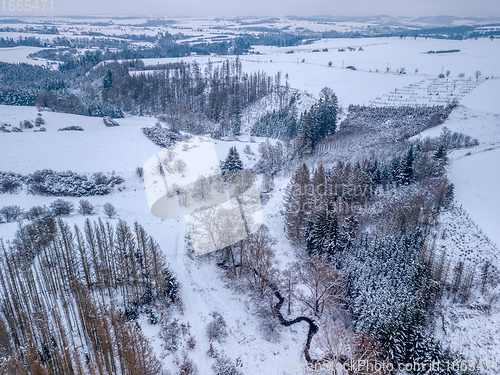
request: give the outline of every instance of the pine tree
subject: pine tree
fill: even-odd
[[[413,166],[415,158],[415,151],[413,145],[409,148],[409,149],[405,156],[402,160],[401,172],[400,177],[400,182],[404,185],[410,184],[414,179],[414,170]]]
[[[353,216],[355,215],[351,215],[345,219],[345,223],[342,227],[342,241],[341,241],[343,249],[348,249],[352,247],[354,243],[356,236],[357,230],[359,226],[359,221]]]
[[[236,147],[232,146],[229,150],[229,151],[223,165],[224,172],[234,172],[238,171],[243,170],[243,164],[240,157]]]
[[[340,241],[340,235],[338,221],[336,215],[329,214],[325,209],[316,215],[315,221],[308,220],[306,231],[306,249],[310,255],[324,255],[333,256],[336,254]]]
[[[316,112],[312,109],[305,112],[301,118],[300,123],[299,137],[302,139],[304,154],[311,154],[313,151],[319,139],[317,131],[316,120]]]
[[[311,197],[311,186],[309,169],[304,163],[295,173],[292,177],[284,197],[284,205],[285,227],[288,236],[292,243],[298,245],[304,243],[305,237],[305,232],[306,220],[310,213]]]
[[[337,116],[339,111],[338,100],[334,92],[330,88],[326,87],[321,90],[317,116],[318,120],[318,125],[320,129],[318,135],[321,137],[331,135],[335,133],[336,129]]]
[[[316,227],[314,222],[310,220],[308,220],[305,232],[306,247],[306,251],[307,251],[309,255],[318,254],[318,250],[317,252],[319,246],[318,242],[320,238],[317,234],[316,231]]]

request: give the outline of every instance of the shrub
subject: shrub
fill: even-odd
[[[92,215],[95,213],[95,209],[93,205],[87,200],[85,199],[83,199],[79,201],[79,204],[78,213],[82,215]]]
[[[110,193],[113,186],[124,182],[123,178],[119,176],[114,176],[108,177],[101,173],[96,173],[90,178],[85,175],[80,175],[71,171],[63,172],[57,172],[47,169],[37,171],[27,177],[26,182],[28,193],[36,195],[55,196],[70,196],[79,197],[97,195],[106,195]]]
[[[35,126],[39,127],[43,125],[45,125],[45,120],[42,118],[40,112],[35,120]]]
[[[113,205],[108,202],[109,203],[104,204],[103,208],[104,214],[110,218],[114,217],[116,215],[116,211]]]
[[[125,309],[123,313],[123,315],[126,319],[135,321],[136,320],[137,320],[139,316],[139,312],[138,307],[134,305],[135,306],[129,306],[125,307]]]
[[[188,139],[189,137],[182,135],[181,134],[162,127],[151,127],[149,128],[143,128],[141,129],[145,136],[157,145],[161,147],[169,147],[178,142]]]
[[[66,127],[58,129],[58,131],[83,131],[84,129],[82,127],[78,126],[70,126]]]
[[[16,193],[20,190],[22,186],[23,178],[21,175],[11,172],[0,172],[0,193]]]
[[[23,211],[20,207],[16,205],[11,205],[13,206],[6,206],[1,209],[0,210],[0,216],[2,216],[5,220],[7,222],[15,221],[23,215]]]
[[[235,365],[227,356],[223,355],[216,359],[216,360],[213,366],[212,367],[216,375],[240,375],[243,373],[237,369]]]
[[[228,335],[225,321],[220,313],[213,311],[211,315],[213,319],[207,326],[207,335],[210,341],[217,341],[221,343]]]
[[[24,216],[27,220],[36,220],[41,219],[52,216],[52,211],[51,213],[50,209],[45,206],[34,206],[27,211]]]
[[[50,208],[54,216],[70,215],[73,211],[74,207],[73,203],[66,201],[62,199],[58,199],[56,200],[50,204]]]
[[[29,129],[33,128],[33,126],[32,122],[28,120],[25,120],[21,122],[20,125],[21,128]]]
[[[194,375],[197,373],[196,368],[192,360],[191,360],[186,357],[183,361],[180,367],[180,370],[179,375]]]
[[[144,174],[143,168],[141,167],[137,167],[136,169],[136,173],[138,177],[142,178]]]
[[[106,126],[109,127],[116,127],[120,125],[114,120],[107,116],[105,117],[103,117],[103,121]]]

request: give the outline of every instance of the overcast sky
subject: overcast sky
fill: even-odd
[[[143,15],[172,17],[177,16],[211,17],[242,16],[256,15],[263,16],[272,16],[295,15],[303,16],[320,15],[377,15],[386,14],[396,16],[427,16],[444,15],[467,16],[500,17],[500,0],[247,0],[243,1],[227,0],[54,0],[54,14],[61,15]]]

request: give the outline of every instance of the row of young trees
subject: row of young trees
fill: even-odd
[[[76,226],[72,229],[61,219],[43,218],[21,227],[12,243],[0,242],[0,282],[2,311],[0,315],[0,351],[4,360],[0,363],[1,373],[35,374],[158,374],[161,366],[148,343],[138,330],[134,329],[132,320],[145,308],[167,306],[178,299],[178,284],[163,257],[158,245],[137,222],[132,228],[121,220],[115,227],[109,223],[86,221],[82,230]]]
[[[0,223],[4,222],[10,222],[24,219],[29,220],[38,220],[50,217],[56,217],[70,215],[74,210],[74,204],[69,201],[61,199],[57,199],[48,206],[34,206],[25,211],[20,207],[16,205],[5,206],[0,209]],[[92,205],[87,199],[81,199],[79,203],[77,211],[81,216],[94,215],[97,211],[94,205]],[[103,205],[103,213],[109,218],[116,216],[116,210],[111,203],[108,202]]]

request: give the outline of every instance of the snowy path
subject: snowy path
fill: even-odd
[[[209,345],[206,335],[205,325],[202,321],[202,317],[207,313],[207,302],[202,293],[195,293],[202,288],[193,275],[193,265],[192,260],[190,263],[186,252],[186,248],[184,239],[186,234],[186,225],[183,220],[179,220],[176,242],[176,256],[169,260],[171,265],[175,270],[178,280],[181,285],[181,297],[184,309],[184,315],[186,319],[191,325],[191,334],[196,338],[196,345],[194,349],[193,361],[197,367],[200,374],[209,374],[209,367],[207,353]]]

